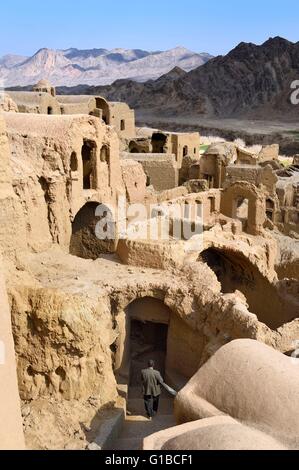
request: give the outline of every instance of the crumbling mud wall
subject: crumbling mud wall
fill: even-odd
[[[88,297],[66,295],[54,290],[28,288],[10,289],[10,298],[12,313],[12,321],[16,352],[18,359],[18,374],[20,394],[22,399],[28,401],[52,396],[63,400],[86,400],[92,396],[98,396],[102,404],[116,400],[116,384],[112,369],[110,345],[114,342],[112,321],[108,307],[107,301],[92,302]]]
[[[15,352],[12,334],[11,323],[11,317],[3,272],[3,268],[2,259],[0,259],[0,381],[1,385],[0,390],[0,450],[23,450],[25,446],[22,425],[20,401],[17,379],[16,368]]]
[[[10,96],[5,93],[4,94],[2,93],[0,97],[0,111],[3,112],[18,112],[18,108],[16,104]]]
[[[18,206],[13,217],[21,217],[22,243],[27,248],[34,251],[42,251],[51,247],[53,242],[68,248],[72,233],[72,223],[78,211],[90,200],[115,204],[116,194],[124,192],[119,159],[119,142],[116,133],[96,118],[89,116],[41,116],[6,113],[3,115],[7,125],[7,130],[11,151],[11,157],[7,156],[7,164],[4,171],[13,172],[7,189],[14,194],[14,204]],[[90,148],[89,160],[89,184],[87,188],[84,164],[85,150]],[[3,235],[3,243],[6,243]]]

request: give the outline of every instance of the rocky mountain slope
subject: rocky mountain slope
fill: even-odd
[[[283,117],[293,119],[299,117],[299,107],[290,103],[290,97],[292,92],[291,83],[295,80],[299,80],[299,43],[292,43],[282,38],[277,37],[270,39],[260,46],[250,43],[241,43],[227,55],[214,58],[202,66],[187,73],[176,68],[169,73],[155,81],[151,80],[145,83],[137,83],[131,80],[118,80],[110,86],[100,87],[81,87],[80,90],[72,89],[61,91],[67,93],[97,93],[102,94],[111,100],[122,100],[127,102],[141,113],[151,112],[160,116],[196,116],[201,115],[215,117],[239,117],[270,119]]]
[[[157,78],[178,66],[185,71],[189,71],[207,62],[212,56],[206,53],[198,54],[182,47],[178,47],[167,51],[150,52],[137,49],[135,50],[117,49],[111,50],[103,49],[81,50],[75,49],[61,50],[41,49],[31,57],[8,55],[0,58],[0,80],[4,80],[5,87],[32,85],[43,78],[49,79],[54,85],[74,86],[79,84],[100,85],[112,84],[116,79],[132,79],[138,81],[144,81]]]

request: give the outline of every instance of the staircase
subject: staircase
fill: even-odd
[[[123,450],[142,450],[142,447],[144,438],[159,431],[175,426],[175,421],[173,413],[173,404],[174,400],[165,392],[162,393],[160,401],[159,412],[157,416],[151,421],[147,419],[144,407],[144,403],[139,386],[130,388],[126,419],[121,433],[118,439],[114,441],[113,446],[110,450],[120,451]]]

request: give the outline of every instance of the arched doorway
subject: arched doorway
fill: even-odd
[[[197,331],[189,326],[178,314],[165,304],[164,295],[161,291],[157,297],[145,296],[131,301],[124,310],[120,311],[116,317],[116,327],[119,335],[112,347],[114,362],[114,370],[118,383],[129,385],[133,394],[137,390],[140,398],[141,370],[147,367],[148,359],[156,360],[156,366],[161,372],[164,377],[170,384],[185,383],[197,372],[201,359],[201,355],[205,345],[203,337],[199,336]]]
[[[152,138],[152,153],[156,153],[160,154],[162,153],[166,153],[166,149],[167,137],[165,134],[156,132],[158,133],[153,133]]]
[[[125,310],[123,316],[118,318],[118,322],[119,336],[116,347],[116,373],[118,380],[123,382],[129,385],[133,388],[140,387],[141,383],[140,376],[141,370],[147,367],[148,360],[152,359],[156,361],[156,366],[164,375],[166,367],[168,348],[168,332],[171,316],[173,315],[169,307],[160,299],[148,296],[148,297],[139,298],[131,302]]]
[[[97,97],[96,100],[96,108],[102,110],[102,118],[104,122],[106,125],[110,125],[110,108],[108,103],[105,99],[101,97]]]
[[[117,244],[116,230],[111,211],[105,206],[96,202],[90,202],[84,205],[77,214],[72,225],[72,235],[70,243],[70,254],[85,259],[98,259],[102,254],[115,253]],[[104,236],[99,238],[99,231],[96,231],[99,223],[103,224]],[[108,238],[104,238],[106,232]],[[108,223],[104,222],[109,219]]]
[[[82,148],[81,155],[82,153],[83,171],[83,189],[85,190],[92,189],[94,184],[93,177],[93,169],[95,166],[96,147],[96,143],[92,141],[85,139]]]
[[[235,200],[235,204],[233,217],[241,221],[242,222],[243,230],[245,231],[247,230],[249,211],[249,200],[245,198],[241,197],[240,197]]]
[[[129,386],[136,387],[141,385],[140,373],[142,369],[146,368],[149,360],[152,359],[156,362],[156,367],[161,373],[163,377],[165,375],[167,354],[168,328],[171,314],[171,310],[166,306],[162,300],[149,297],[136,300],[128,306],[127,313],[130,323],[130,348],[129,352],[130,360],[130,365]]]
[[[100,152],[100,161],[107,164],[108,176],[108,186],[111,186],[111,174],[110,155],[110,149],[107,145],[103,145]]]

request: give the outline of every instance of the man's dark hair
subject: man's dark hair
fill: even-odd
[[[156,363],[152,360],[149,360],[148,365],[150,368],[154,368],[155,364]]]

